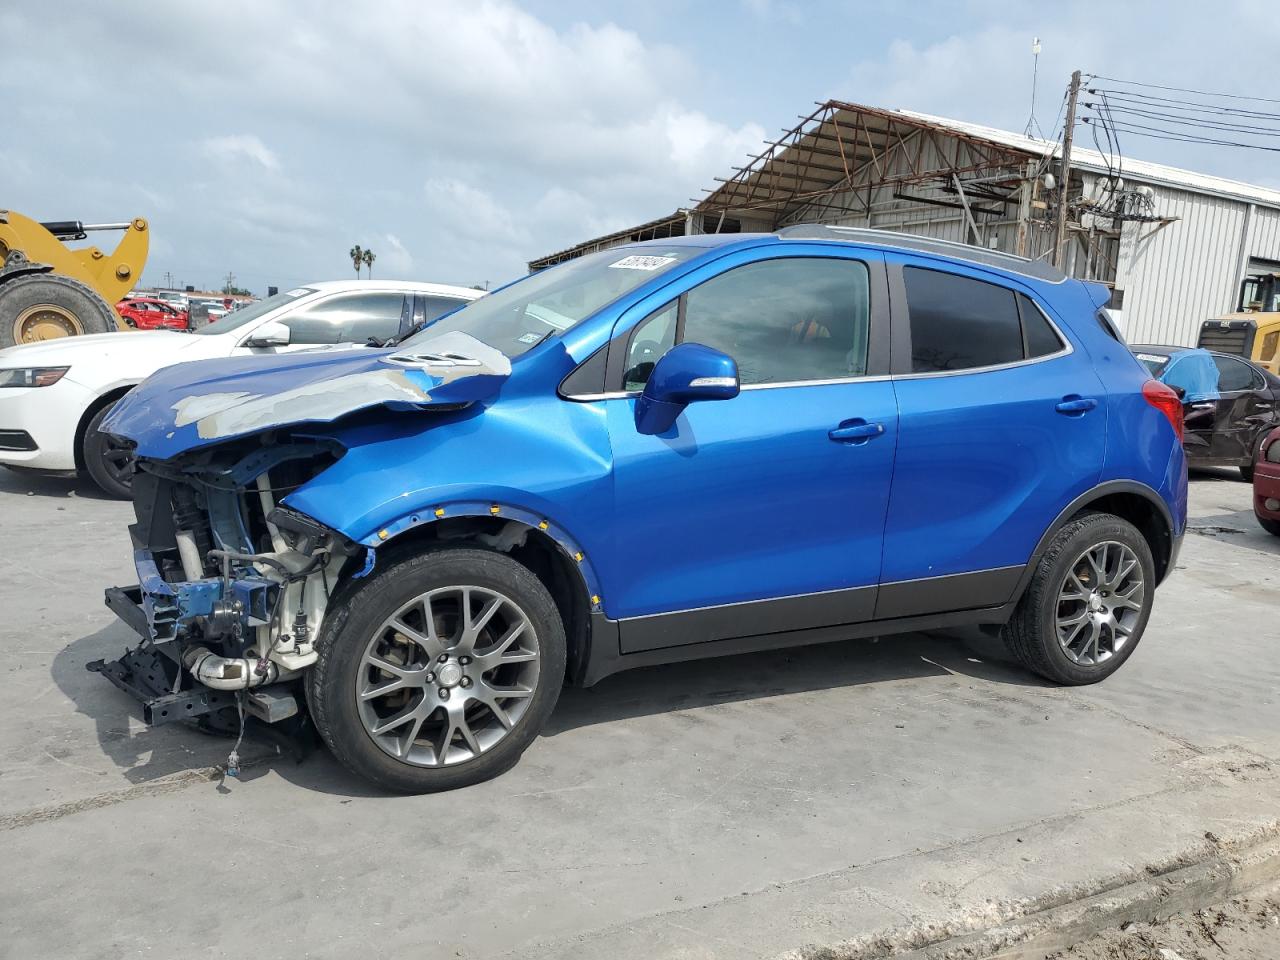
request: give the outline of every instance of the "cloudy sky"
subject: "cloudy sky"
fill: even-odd
[[[45,219],[117,220],[142,215],[153,223],[152,253],[144,281],[220,285],[228,270],[252,290],[352,274],[347,248],[358,242],[377,252],[374,274],[469,284],[509,280],[533,257],[683,206],[818,101],[833,97],[891,108],[901,107],[1021,130],[1029,111],[1032,35],[1043,38],[1037,117],[1048,131],[1070,71],[1280,99],[1280,25],[1265,2],[1063,3],[789,0],[416,0],[274,2],[258,0],[23,3],[0,0],[5,67],[0,73],[0,204]],[[1280,154],[1127,138],[1124,154],[1278,186]]]

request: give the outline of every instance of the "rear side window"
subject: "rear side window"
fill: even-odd
[[[952,274],[908,266],[903,271],[907,297],[912,345],[912,372],[919,373],[962,370],[1022,361],[1024,353],[1018,310],[1013,291],[996,285]]]
[[[471,301],[454,298],[427,295],[420,297],[423,307],[423,319],[428,321],[433,320],[466,304]]]
[[[1025,344],[1025,358],[1030,359],[1055,354],[1063,348],[1063,343],[1044,314],[1029,297],[1018,292],[1017,297]]]
[[[1220,392],[1234,392],[1260,389],[1265,386],[1261,376],[1256,373],[1252,367],[1242,361],[1220,356],[1214,356],[1213,360],[1217,367],[1219,372],[1218,388]]]

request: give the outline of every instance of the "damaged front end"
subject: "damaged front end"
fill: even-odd
[[[300,676],[317,660],[315,645],[333,591],[344,577],[360,577],[372,567],[372,552],[308,516],[277,504],[290,492],[309,483],[345,454],[339,441],[307,431],[314,426],[363,418],[368,426],[387,416],[449,415],[492,397],[512,372],[508,357],[456,330],[416,345],[415,349],[302,352],[268,359],[245,357],[177,365],[159,371],[117,403],[101,429],[134,448],[137,466],[133,484],[136,522],[130,527],[138,584],[106,591],[106,604],[141,636],[141,645],[116,661],[88,665],[143,703],[144,717],[152,725],[188,719],[223,729],[235,729],[245,714],[273,724],[302,713]]]
[[[130,527],[138,584],[106,591],[106,605],[140,635],[141,643],[118,660],[87,665],[142,703],[145,721],[154,724],[197,719],[204,727],[233,732],[245,714],[273,724],[301,714],[301,674],[318,658],[314,645],[333,591],[346,564],[358,566],[367,549],[301,514],[276,504],[279,495],[308,481],[341,456],[342,448],[328,439],[263,437],[209,448],[165,461],[140,459],[133,483],[136,522]]]

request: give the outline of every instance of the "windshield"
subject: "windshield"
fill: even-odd
[[[404,341],[405,346],[421,342],[442,333],[460,331],[500,350],[509,357],[516,357],[552,335],[562,333],[645,282],[705,252],[702,247],[649,247],[642,254],[634,253],[636,248],[607,250],[550,267],[473,302],[441,318]]]
[[[194,335],[216,335],[233,331],[261,317],[280,306],[316,291],[312,288],[299,287],[267,298],[230,313],[218,320],[191,331]]]

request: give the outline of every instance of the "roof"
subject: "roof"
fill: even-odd
[[[870,212],[870,188],[891,187],[894,199],[911,200],[991,215],[1012,201],[1012,190],[1026,175],[1027,163],[1060,154],[1060,144],[979,124],[905,110],[892,110],[828,99],[743,164],[733,168],[689,207],[656,220],[590,240],[529,262],[533,270],[604,247],[685,232],[687,218],[693,218],[693,230],[704,233],[772,228],[792,216],[820,216],[833,220],[836,214]],[[1119,171],[1131,180],[1280,208],[1280,190],[1127,157],[1109,160],[1097,151],[1078,144],[1072,152],[1074,168],[1099,175]],[[849,185],[867,186],[867,199]]]
[[[1122,175],[1143,181],[1163,184],[1192,191],[1228,196],[1252,202],[1280,207],[1280,190],[1124,156],[1120,165]],[[1037,156],[1049,153],[1056,157],[1060,155],[1062,144],[975,123],[955,120],[907,110],[896,110],[901,115]],[[1071,157],[1072,166],[1107,174],[1115,165],[1114,160],[1109,168],[1106,158],[1096,150],[1081,146],[1077,140],[1073,145]]]
[[[362,280],[331,280],[301,284],[297,286],[327,292],[380,291],[384,290],[397,291],[406,291],[469,299],[476,299],[484,295],[485,291],[468,287],[417,281],[360,279]]]
[[[850,242],[902,249],[943,256],[988,266],[1057,284],[1067,278],[1063,272],[1045,262],[968,244],[879,229],[810,224],[800,224],[780,229],[775,235],[786,240],[822,240]]]

